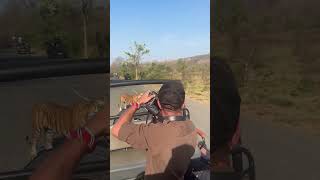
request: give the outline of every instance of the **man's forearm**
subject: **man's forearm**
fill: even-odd
[[[78,164],[81,158],[86,152],[87,145],[81,143],[80,140],[73,140],[71,141],[66,141],[60,148],[55,151],[52,152],[49,156],[33,173],[30,179],[31,180],[40,180],[44,179],[51,180],[70,180],[72,176],[73,168],[74,168],[76,164]]]
[[[75,167],[78,165],[83,155],[85,155],[89,148],[87,143],[82,143],[79,138],[71,140],[65,141],[62,146],[61,146],[56,149],[51,153],[49,155],[35,170],[30,178],[32,180],[70,180]],[[109,110],[107,106],[103,111],[98,112],[95,117],[87,122],[86,126],[96,138],[103,136],[108,134],[109,127],[106,122],[107,120]]]
[[[126,123],[131,121],[136,111],[136,109],[135,108],[131,106],[131,107],[124,112],[120,117],[118,121],[115,123],[112,129],[112,134],[116,137],[118,137],[119,132],[122,125]]]

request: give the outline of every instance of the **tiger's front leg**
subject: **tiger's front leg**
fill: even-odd
[[[120,104],[119,106],[119,112],[123,111],[122,110],[122,106]]]
[[[123,108],[124,109],[128,109],[129,105],[129,103],[125,102],[124,101]]]
[[[52,146],[54,137],[54,131],[51,129],[46,129],[45,132],[45,150],[50,150],[53,148],[53,144]]]
[[[38,152],[37,151],[37,145],[40,139],[41,134],[41,130],[36,129],[38,130],[33,130],[32,134],[31,145],[30,159],[32,160],[33,159],[36,157]]]
[[[127,109],[127,105],[126,102],[121,102],[119,108],[119,112],[120,112],[125,109]]]

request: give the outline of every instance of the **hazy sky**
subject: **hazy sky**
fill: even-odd
[[[130,46],[132,46],[134,41],[141,43],[145,43],[150,50],[150,54],[144,58],[146,60],[155,59],[160,60],[167,59],[171,59],[209,53],[210,45],[210,0],[110,0],[110,16],[111,20],[110,29],[111,40],[110,44],[111,56],[111,60],[119,56],[125,57],[123,51],[128,50]]]

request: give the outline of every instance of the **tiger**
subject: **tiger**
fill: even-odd
[[[80,127],[84,126],[88,119],[97,113],[99,109],[104,103],[101,101],[91,101],[89,102],[83,102],[75,103],[69,106],[62,105],[50,102],[35,104],[32,109],[32,126],[31,149],[30,158],[33,159],[37,156],[37,146],[39,143],[42,134],[44,136],[44,147],[47,151],[53,148],[52,144],[54,138],[59,137],[65,137],[70,130],[74,130]]]
[[[123,94],[120,96],[120,100],[119,111],[120,113],[123,109],[127,109],[130,104],[135,103],[137,102],[140,96],[139,94],[131,95],[127,94]]]

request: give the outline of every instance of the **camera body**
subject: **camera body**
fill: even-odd
[[[143,107],[148,110],[148,112],[154,116],[158,116],[158,115],[160,112],[160,108],[159,108],[157,103],[158,97],[158,96],[157,92],[153,91],[152,92],[151,90],[150,95],[155,95],[154,98],[153,98],[147,103],[142,106]]]
[[[159,115],[160,111],[160,109],[157,102],[158,98],[158,93],[154,91],[151,91],[150,94],[155,96],[147,103],[142,106],[143,107],[152,115],[153,122],[161,122],[166,119],[171,120],[175,120],[179,121],[188,120],[190,119],[190,113],[188,109],[187,108],[183,108],[183,115],[181,116],[175,116],[163,117]]]

